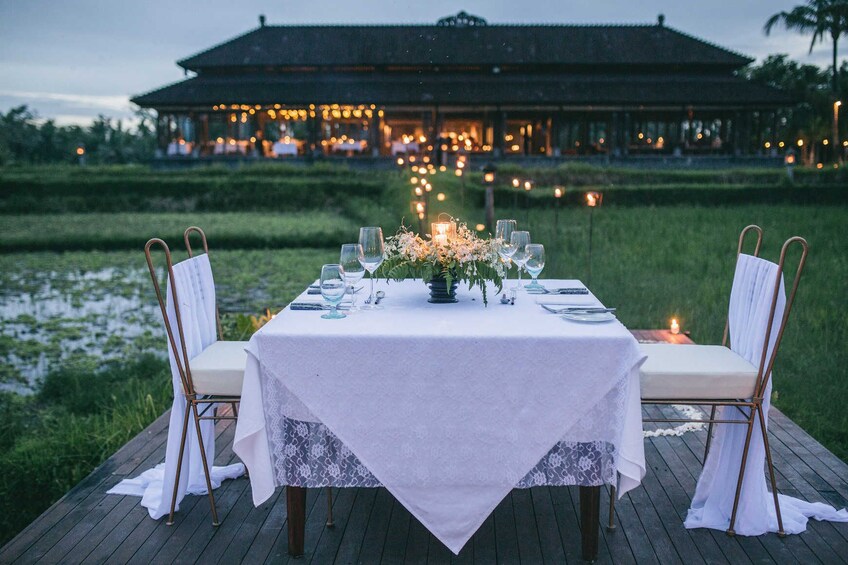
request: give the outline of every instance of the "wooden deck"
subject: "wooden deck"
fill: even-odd
[[[166,413],[122,448],[0,550],[0,563],[16,562],[113,563],[191,562],[214,563],[280,563],[288,561],[284,489],[259,508],[253,507],[247,478],[227,482],[216,492],[222,525],[213,529],[206,497],[187,496],[173,526],[151,520],[136,498],[104,494],[124,477],[134,476],[164,459],[168,417]],[[542,488],[513,491],[493,513],[458,556],[454,556],[383,489],[344,489],[334,491],[335,528],[325,528],[326,505],[323,491],[311,489],[307,499],[306,545],[304,563],[581,563],[577,488]],[[616,503],[616,531],[601,530],[600,563],[848,563],[848,523],[834,524],[811,521],[806,533],[781,539],[774,535],[729,538],[721,531],[685,529],[682,524],[700,471],[706,433],[702,431],[645,440],[648,471],[642,485]],[[774,407],[771,412],[770,430],[780,493],[843,507],[848,506],[848,467]],[[218,424],[218,465],[233,462],[233,423],[229,421]],[[608,494],[603,489],[601,521],[607,523]],[[637,337],[651,339],[653,334],[636,333]]]

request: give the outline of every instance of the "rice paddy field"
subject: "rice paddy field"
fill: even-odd
[[[403,221],[411,226],[409,176],[397,172],[351,173],[330,168],[307,171],[258,167],[240,174],[202,171],[192,180],[213,179],[221,205],[203,204],[196,185],[187,197],[143,188],[185,177],[136,170],[48,171],[0,171],[0,439],[0,544],[11,536],[170,405],[163,330],[142,249],[147,238],[160,235],[175,248],[175,261],[185,256],[181,233],[189,225],[199,225],[207,231],[226,334],[232,339],[247,339],[263,313],[280,309],[318,275],[322,264],[336,260],[339,244],[356,240],[359,225],[382,225],[387,236]],[[788,188],[779,172],[740,171],[655,173],[570,168],[541,172],[510,170],[509,175],[538,175],[537,188],[529,195],[498,188],[495,217],[512,217],[548,250],[547,263],[541,277],[582,279],[631,328],[664,328],[674,316],[698,343],[719,343],[722,335],[739,231],[751,222],[765,230],[763,256],[776,260],[783,240],[795,234],[807,238],[812,248],[774,374],[774,403],[839,457],[848,457],[848,324],[844,313],[848,289],[847,182],[841,174],[800,172],[800,185]],[[443,211],[475,225],[483,221],[478,177],[457,178],[450,171],[432,177],[431,218]],[[580,190],[627,191],[629,184],[643,190],[671,190],[677,197],[650,196],[642,206],[629,194],[617,204],[614,195],[593,211],[581,205]],[[227,195],[246,183],[265,191],[261,205]],[[287,195],[325,182],[338,188],[289,199]],[[554,184],[564,184],[571,197],[558,203],[548,194]],[[79,185],[73,194],[55,187],[59,181]],[[593,214],[591,273],[589,251],[589,214]],[[749,186],[744,197],[726,191],[743,184]],[[810,196],[823,186],[828,197],[820,201]],[[131,199],[122,190],[122,179],[130,181]],[[37,210],[26,204],[32,198],[42,201]],[[337,193],[356,183],[348,196]],[[714,202],[703,199],[712,189]]]

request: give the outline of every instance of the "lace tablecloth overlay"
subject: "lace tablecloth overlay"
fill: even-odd
[[[377,284],[386,291],[385,310],[356,313],[343,320],[321,320],[320,312],[285,310],[252,337],[234,449],[249,468],[254,504],[261,504],[281,485],[303,486],[374,487],[383,485],[455,554],[511,489],[543,485],[611,485],[618,471],[620,494],[638,485],[645,471],[637,371],[642,361],[635,339],[620,323],[584,324],[566,321],[538,307],[535,296],[520,293],[515,306],[501,306],[490,288],[488,309],[483,306],[480,290],[459,289],[459,304],[428,304],[426,288],[420,280]],[[544,281],[549,287],[580,286],[578,281]],[[600,304],[593,295],[573,298],[579,304]]]

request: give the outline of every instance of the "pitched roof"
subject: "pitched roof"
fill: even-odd
[[[200,72],[217,68],[308,66],[364,66],[541,65],[578,66],[615,65],[648,65],[741,67],[753,60],[663,25],[489,25],[460,27],[430,25],[282,26],[263,26],[178,62],[185,69]]]
[[[465,105],[469,106],[586,105],[598,106],[633,105],[657,106],[720,105],[731,107],[758,106],[775,106],[792,102],[784,92],[731,76],[700,75],[695,73],[653,74],[605,73],[581,74],[476,74],[472,79],[465,73],[356,73],[312,72],[271,74],[257,73],[223,76],[197,76],[134,98],[132,102],[147,107],[181,107],[239,103],[303,105],[342,103],[347,104],[416,105]]]

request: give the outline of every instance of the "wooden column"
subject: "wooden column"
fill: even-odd
[[[504,148],[504,137],[506,133],[506,113],[500,109],[495,112],[493,127],[493,156],[497,158],[503,157],[505,153]]]
[[[562,111],[555,111],[549,119],[549,136],[550,144],[549,142],[550,156],[558,157],[562,154],[561,141]]]
[[[423,133],[427,138],[427,143],[421,144],[420,149],[422,153],[427,153],[427,145],[432,145],[434,150],[430,153],[434,155],[438,149],[436,145],[438,141],[437,134],[434,129],[434,109],[422,112],[421,118],[422,122],[422,129]]]
[[[320,125],[320,118],[318,118],[317,113],[315,118],[311,117],[307,117],[306,121],[307,129],[307,143],[308,149],[307,154],[316,155],[322,152],[322,148],[320,145],[319,133]]]
[[[371,122],[371,128],[369,138],[369,142],[371,145],[371,152],[372,156],[377,157],[383,153],[383,118],[379,117],[379,111],[373,115]]]

